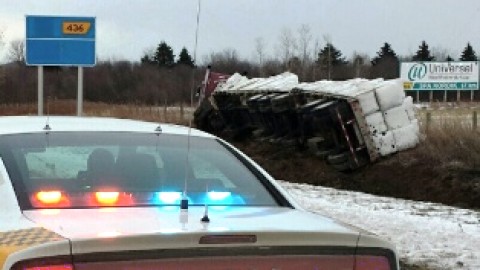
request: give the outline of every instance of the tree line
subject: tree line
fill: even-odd
[[[235,49],[229,48],[203,56],[202,64],[197,64],[185,47],[176,55],[173,49],[166,41],[162,41],[152,50],[146,53],[137,61],[99,61],[95,67],[84,69],[85,100],[112,103],[137,103],[157,105],[171,105],[190,101],[190,96],[200,84],[203,79],[206,66],[211,65],[214,72],[232,74],[236,72],[244,73],[251,77],[262,77],[275,75],[287,71],[297,74],[301,81],[315,81],[324,79],[343,80],[359,77],[371,79],[381,77],[387,79],[398,78],[401,61],[454,61],[453,57],[444,50],[430,48],[426,41],[422,41],[414,55],[408,56],[399,56],[388,42],[384,43],[373,58],[361,53],[356,52],[350,57],[346,57],[338,47],[334,44],[329,36],[324,36],[323,47],[318,40],[314,40],[310,28],[302,24],[295,33],[286,28],[281,31],[276,44],[274,55],[269,55],[266,50],[267,44],[263,38],[255,38],[252,59],[241,58]],[[24,65],[24,43],[20,40],[13,41],[8,44],[2,44],[0,31],[0,46],[6,46],[9,63],[0,67],[0,103],[31,102],[36,101],[37,83],[36,69]],[[76,99],[77,68],[61,67],[45,67],[45,90],[47,98],[62,99]],[[469,42],[457,60],[464,61],[477,61],[477,55]]]

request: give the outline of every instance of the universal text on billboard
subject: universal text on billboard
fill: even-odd
[[[401,77],[404,81],[404,90],[478,90],[479,86],[479,75],[478,62],[474,61],[469,61],[467,62],[410,62],[402,63],[401,68]]]

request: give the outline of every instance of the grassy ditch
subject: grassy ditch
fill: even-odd
[[[365,192],[378,195],[423,201],[437,202],[455,206],[476,209],[480,209],[480,130],[475,130],[459,121],[453,121],[431,124],[428,128],[422,123],[422,141],[420,145],[413,149],[395,154],[354,172],[342,173],[335,171],[324,162],[307,151],[302,152],[284,145],[251,141],[237,142],[236,146],[248,154],[276,178],[284,180]]]

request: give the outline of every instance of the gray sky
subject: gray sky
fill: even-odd
[[[476,0],[231,0],[201,0],[200,30],[197,60],[201,61],[203,56],[213,51],[220,51],[226,48],[235,48],[241,57],[252,59],[254,54],[255,40],[258,36],[265,40],[267,53],[271,56],[275,55],[280,33],[283,28],[290,28],[295,35],[301,24],[310,26],[314,41],[317,38],[321,46],[325,43],[324,37],[328,36],[336,47],[349,57],[356,51],[373,57],[386,40],[399,55],[413,54],[423,39],[432,47],[446,50],[456,59],[468,41],[479,54],[480,52],[480,1]],[[155,47],[160,41],[164,40],[173,47],[175,54],[184,46],[193,54],[196,20],[197,0],[7,0],[0,0],[0,29],[4,28],[6,41],[25,37],[25,15],[38,15],[95,16],[97,20],[97,56],[101,59],[116,59],[139,60],[146,49]],[[5,48],[2,55],[0,59],[4,60]]]

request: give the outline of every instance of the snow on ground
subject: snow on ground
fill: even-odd
[[[374,233],[396,244],[400,259],[410,264],[427,265],[433,269],[461,269],[476,270],[480,269],[480,212],[471,210],[451,207],[439,204],[413,201],[370,195],[364,193],[340,190],[309,185],[281,182],[282,186],[307,210],[328,216],[353,225]]]

